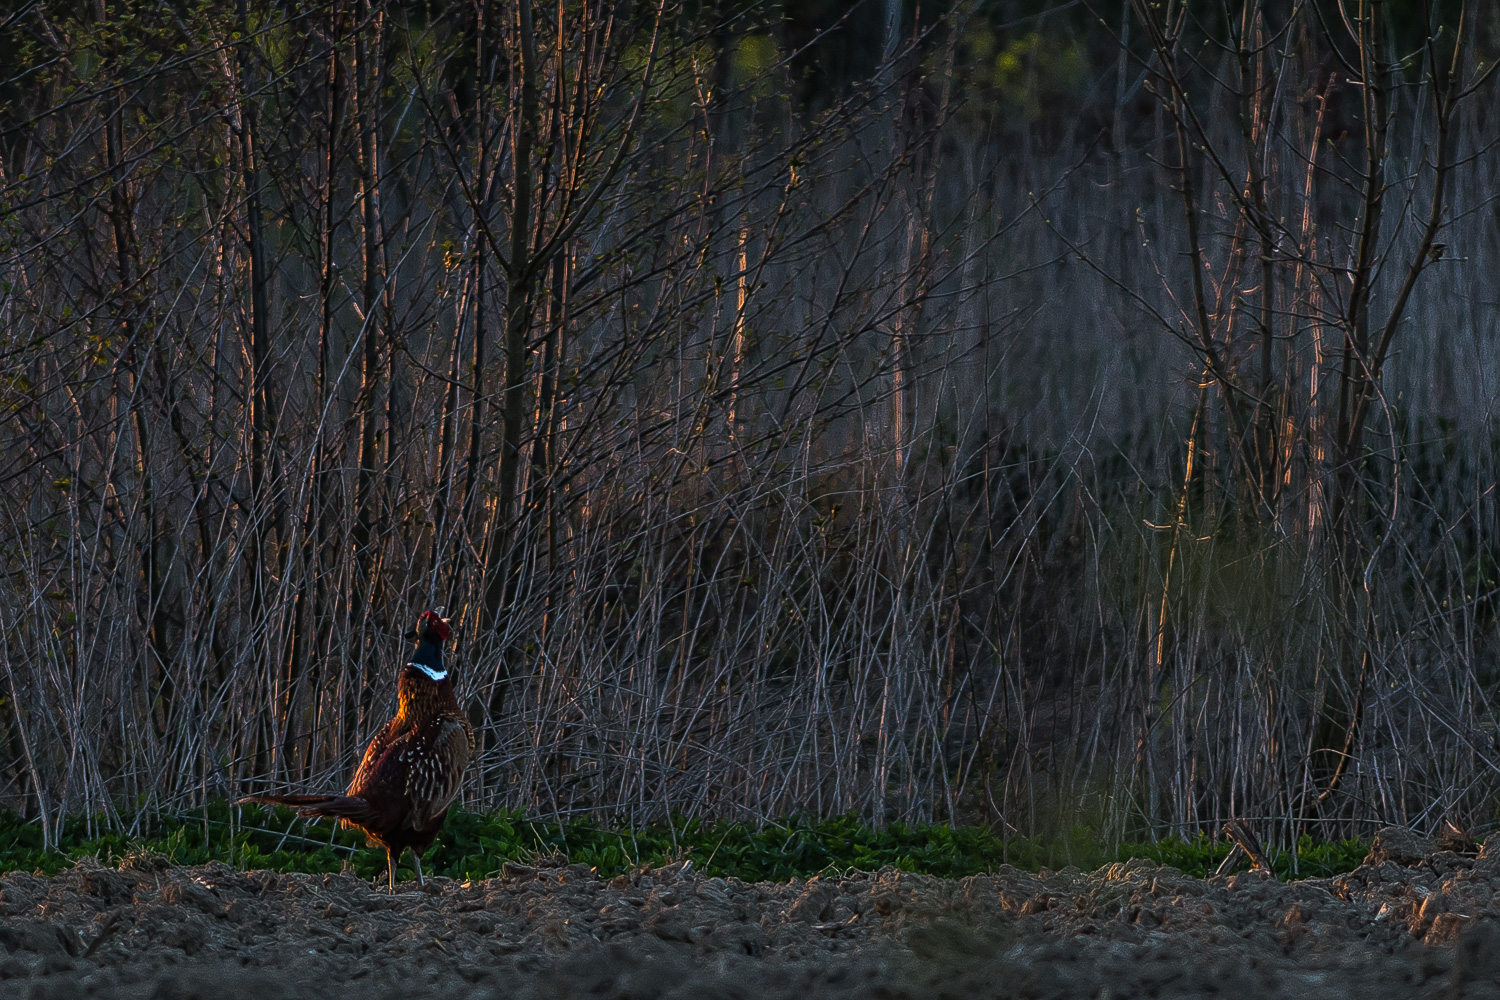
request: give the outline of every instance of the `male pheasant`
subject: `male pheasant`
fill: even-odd
[[[473,728],[458,704],[443,661],[442,644],[450,635],[449,622],[433,611],[425,611],[407,637],[417,639],[417,649],[398,675],[398,709],[394,718],[372,739],[347,791],[342,795],[257,795],[239,799],[240,803],[280,804],[291,807],[304,817],[337,817],[345,826],[362,829],[370,845],[386,848],[390,891],[394,892],[396,863],[406,848],[411,848],[418,885],[425,885],[420,864],[421,854],[431,846],[459,789],[462,776],[473,753]]]

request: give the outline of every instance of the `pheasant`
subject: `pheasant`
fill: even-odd
[[[442,644],[450,635],[450,622],[432,611],[425,611],[407,637],[417,639],[417,648],[398,676],[398,709],[394,718],[373,738],[344,795],[257,795],[241,798],[238,803],[278,804],[291,807],[304,817],[337,817],[344,826],[363,830],[370,845],[386,848],[390,891],[394,893],[397,862],[406,849],[411,848],[418,886],[425,885],[420,862],[422,853],[431,846],[459,789],[462,776],[473,753],[473,728],[458,704],[443,661]]]

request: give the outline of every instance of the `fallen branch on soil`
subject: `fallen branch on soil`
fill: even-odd
[[[1223,828],[1224,833],[1234,841],[1234,845],[1229,854],[1213,874],[1217,877],[1227,875],[1242,858],[1249,857],[1253,870],[1259,870],[1275,877],[1274,870],[1257,839],[1242,820],[1230,819]]]

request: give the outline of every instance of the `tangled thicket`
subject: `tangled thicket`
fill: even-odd
[[[1399,4],[1234,4],[1216,23],[1191,21],[1184,5],[1134,4],[1112,24],[1015,1],[913,16],[900,5],[659,4],[241,0],[239,6],[42,1],[0,22],[0,49],[14,54],[0,89],[0,489],[4,686],[0,693],[0,793],[47,826],[64,814],[183,806],[282,783],[338,787],[389,704],[403,630],[422,607],[445,606],[457,624],[455,665],[482,742],[464,800],[561,816],[860,814],[868,819],[985,821],[1028,834],[1081,820],[1115,833],[1193,832],[1238,814],[1272,837],[1484,817],[1496,787],[1494,318],[1487,278],[1496,272],[1494,14],[1455,8],[1429,24]]]

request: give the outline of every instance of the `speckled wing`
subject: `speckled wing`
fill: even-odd
[[[472,729],[466,718],[440,717],[422,732],[410,734],[410,741],[403,751],[406,755],[407,770],[406,791],[411,808],[411,827],[417,830],[425,830],[447,810],[460,789],[463,775],[473,751]]]
[[[371,788],[395,735],[392,724],[387,724],[372,739],[351,781],[346,795],[364,795]]]

